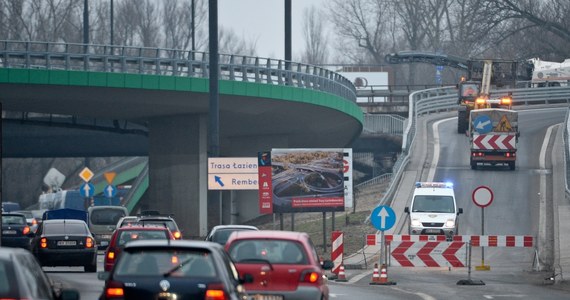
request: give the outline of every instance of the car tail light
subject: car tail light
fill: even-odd
[[[218,284],[209,284],[205,294],[205,300],[227,300],[228,298],[222,284],[216,283]]]
[[[105,289],[105,292],[106,298],[116,299],[117,298],[123,298],[124,296],[124,291],[123,284],[119,282],[111,281],[109,281]]]
[[[37,225],[37,223],[38,223],[36,219],[32,219],[32,225]]]
[[[93,248],[94,245],[93,240],[92,238],[88,237],[86,239],[86,248]]]
[[[300,281],[303,282],[310,283],[314,284],[319,282],[322,278],[322,276],[320,273],[313,270],[306,270],[301,273]]]
[[[30,233],[30,228],[29,226],[25,226],[22,232],[24,236],[25,235],[26,235]]]
[[[177,239],[181,239],[182,236],[181,235],[180,231],[174,231],[173,234],[174,238]]]
[[[179,264],[179,260],[177,256],[172,256],[171,259],[171,264],[175,265]]]
[[[41,238],[40,243],[40,247],[43,248],[47,248],[47,238]]]
[[[115,258],[115,252],[111,250],[109,250],[107,254],[107,260],[114,260]]]

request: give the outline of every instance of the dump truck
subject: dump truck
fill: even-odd
[[[518,112],[510,109],[494,108],[472,110],[470,113],[469,132],[470,144],[470,161],[471,169],[477,169],[478,165],[482,164],[499,165],[504,165],[508,166],[510,170],[515,170],[517,145],[520,134],[518,128]]]

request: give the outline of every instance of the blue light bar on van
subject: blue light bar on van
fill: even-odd
[[[429,187],[438,188],[453,188],[453,183],[451,182],[416,182],[415,186],[417,187],[415,188],[425,188]]]

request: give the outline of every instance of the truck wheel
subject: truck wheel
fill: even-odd
[[[477,168],[477,163],[473,161],[471,161],[470,166],[471,164],[471,169],[474,170],[478,169]]]
[[[466,132],[467,128],[467,122],[466,111],[458,111],[458,121],[457,125],[458,125],[457,129],[458,133],[463,134]]]
[[[509,166],[510,170],[515,170],[515,166],[516,168],[515,163],[516,162],[509,162]]]

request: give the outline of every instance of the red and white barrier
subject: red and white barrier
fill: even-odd
[[[334,265],[332,272],[337,275],[339,274],[340,268],[340,267],[343,263],[343,232],[341,231],[333,231],[332,234],[332,243],[331,260],[333,261]]]
[[[534,238],[531,236],[500,235],[483,235],[485,236],[475,235],[470,236],[468,235],[463,235],[459,236],[454,236],[453,241],[471,242],[472,247],[533,247],[534,243]]]
[[[390,253],[392,266],[413,267],[466,267],[466,243],[462,242],[442,242],[438,241],[432,242],[423,242],[404,241],[400,242],[391,242],[391,252]]]

